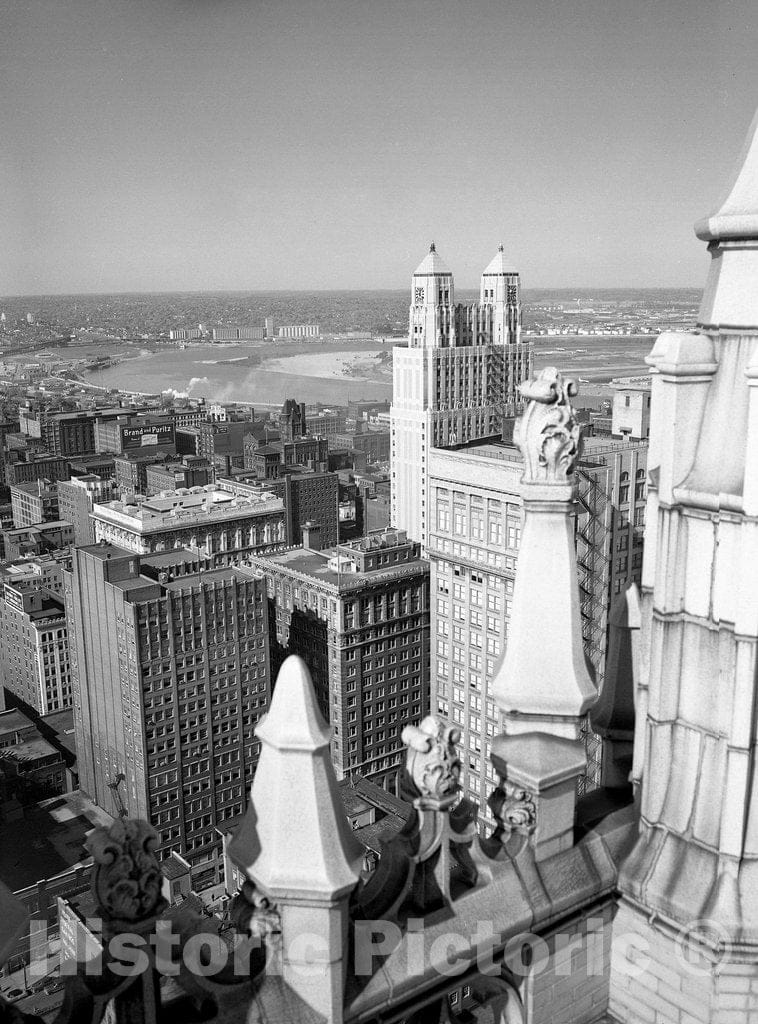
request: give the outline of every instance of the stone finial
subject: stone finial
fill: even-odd
[[[532,484],[563,484],[572,482],[572,476],[581,448],[581,432],[569,400],[578,392],[574,380],[563,376],[555,367],[545,367],[537,377],[521,385],[520,392],[529,402],[526,411],[516,424],[514,438],[524,457],[524,473],[521,482]]]
[[[460,731],[440,718],[430,715],[423,719],[419,726],[408,725],[402,730],[401,739],[407,746],[406,769],[422,800],[429,803],[445,801],[454,797],[459,788],[460,762],[455,745],[460,740]]]
[[[260,890],[277,902],[295,896],[332,899],[352,889],[359,880],[364,851],[351,832],[339,794],[328,747],[331,735],[318,710],[308,667],[300,657],[293,655],[285,660],[277,679],[269,711],[255,731],[262,745],[245,822],[229,846],[229,853]]]
[[[165,902],[161,894],[163,878],[159,862],[155,854],[158,844],[158,836],[153,828],[141,820],[120,818],[109,827],[97,827],[84,844],[94,860],[92,887],[101,913],[106,920],[128,922],[139,922],[153,917],[163,909]]]
[[[269,711],[256,730],[262,746],[245,821],[228,848],[230,856],[243,869],[254,889],[249,886],[242,892],[250,907],[248,931],[280,932],[281,971],[285,982],[312,1008],[334,1024],[342,1020],[347,967],[348,900],[360,877],[365,850],[352,834],[339,793],[329,750],[331,732],[319,713],[308,668],[302,658],[292,655],[285,660],[277,679]],[[302,945],[304,935],[313,936],[315,945]]]
[[[521,483],[524,515],[508,643],[494,673],[492,690],[497,704],[505,714],[507,733],[541,731],[571,739],[579,739],[582,718],[598,698],[592,668],[585,657],[575,551],[575,498],[574,469],[581,450],[580,429],[569,400],[576,392],[575,384],[550,366],[520,389],[530,402],[516,426],[515,436],[524,456],[525,468]]]
[[[697,237],[706,241],[726,239],[758,239],[758,112],[751,125],[727,187],[715,212],[697,222],[695,228]]]

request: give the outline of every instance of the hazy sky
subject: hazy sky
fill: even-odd
[[[753,0],[478,0],[334,0],[0,0],[0,294],[150,290],[404,287],[432,237],[462,286],[472,286],[502,240],[527,287],[701,286],[708,260],[691,227],[718,199],[757,105],[758,4]]]

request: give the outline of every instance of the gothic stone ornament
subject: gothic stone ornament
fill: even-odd
[[[574,379],[563,377],[555,367],[545,367],[537,377],[521,385],[519,390],[529,403],[522,417],[517,421],[514,436],[524,458],[525,467],[523,481],[529,483],[569,483],[581,450],[581,432],[569,399],[578,393]]]
[[[248,880],[242,886],[240,891],[235,897],[232,904],[231,917],[237,931],[243,934],[265,940],[281,931],[280,918],[276,904],[270,901],[254,883]]]
[[[407,725],[403,730],[401,738],[408,748],[406,759],[406,770],[422,799],[440,801],[453,798],[459,787],[460,763],[455,747],[460,738],[460,731],[436,716],[431,715],[424,718],[418,726]]]
[[[155,916],[166,906],[161,893],[163,877],[155,852],[158,844],[157,834],[145,821],[132,819],[119,819],[108,828],[102,827],[96,828],[85,843],[94,860],[92,883],[93,892],[103,917],[112,920],[139,922]]]
[[[533,795],[527,790],[517,786],[508,780],[502,779],[500,783],[490,796],[488,803],[499,826],[507,831],[515,831],[527,833],[532,832],[536,824],[536,806]]]

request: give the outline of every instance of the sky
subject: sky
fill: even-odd
[[[128,291],[404,288],[433,238],[461,287],[471,287],[502,241],[525,287],[699,287],[704,283],[708,258],[691,225],[717,206],[757,105],[758,4],[753,0],[398,0],[0,0],[0,295]]]

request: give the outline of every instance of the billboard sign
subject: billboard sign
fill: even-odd
[[[123,452],[147,447],[162,445],[175,445],[175,427],[173,423],[164,423],[162,424],[147,424],[140,426],[129,426],[121,428],[121,445]]]

